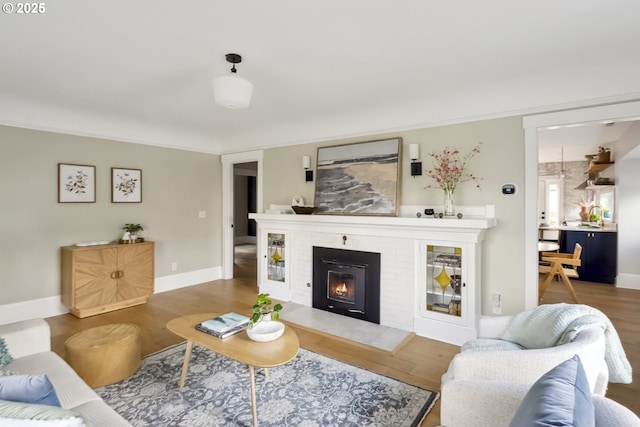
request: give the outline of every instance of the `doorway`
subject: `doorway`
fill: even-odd
[[[525,309],[530,309],[538,306],[538,285],[537,246],[539,220],[538,201],[538,168],[539,130],[551,127],[560,127],[572,124],[581,124],[593,122],[638,120],[640,116],[640,102],[629,102],[627,103],[580,109],[523,117],[523,127],[525,131],[525,246],[524,250],[525,258]]]
[[[248,213],[257,213],[257,162],[247,162],[243,163],[234,164],[234,182],[233,186],[234,204],[234,246],[245,244],[256,244],[256,221],[248,218]]]
[[[237,220],[235,216],[235,208],[236,191],[235,175],[236,165],[241,165],[252,164],[251,168],[256,170],[249,175],[255,175],[255,183],[254,187],[255,197],[255,210],[259,212],[262,208],[263,203],[262,194],[262,170],[263,150],[221,155],[222,166],[222,208],[223,212],[222,229],[222,279],[230,279],[234,277],[235,241],[235,225]],[[250,227],[245,214],[244,217],[238,220],[238,224],[247,225],[247,231]],[[250,191],[248,189],[240,191],[241,194],[246,194]],[[250,205],[247,201],[247,214]],[[240,171],[246,168],[239,166]]]

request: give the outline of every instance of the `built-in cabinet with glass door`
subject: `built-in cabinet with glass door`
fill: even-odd
[[[423,328],[429,328],[429,336],[436,337],[441,337],[450,343],[453,336],[458,336],[460,340],[474,338],[476,333],[476,318],[479,313],[479,277],[476,260],[478,249],[476,245],[465,242],[446,242],[422,241],[420,251],[422,269],[420,281],[422,285],[419,290],[419,318],[416,322],[416,326],[421,323]]]
[[[277,299],[288,299],[289,292],[289,237],[287,232],[275,230],[260,230],[260,235],[258,253],[260,260],[259,285],[261,293],[268,293],[273,297]]]

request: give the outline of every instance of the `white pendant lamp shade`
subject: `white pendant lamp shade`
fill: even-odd
[[[233,75],[226,75],[224,76],[218,77],[213,80],[213,86],[216,103],[227,108],[234,109],[238,109],[247,108],[250,104],[254,84],[240,77]]]
[[[235,65],[242,61],[242,57],[234,53],[230,53],[225,55],[227,62],[233,64],[230,74],[218,77],[213,80],[213,86],[216,103],[224,107],[232,109],[238,109],[247,108],[250,104],[253,88],[252,83],[236,75],[237,71]]]

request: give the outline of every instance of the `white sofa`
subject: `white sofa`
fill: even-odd
[[[70,410],[84,419],[86,427],[132,427],[129,423],[103,401],[75,372],[66,362],[51,350],[51,341],[50,327],[44,319],[33,319],[0,326],[0,335],[4,340],[14,361],[2,368],[14,374],[29,375],[46,374],[54,388],[62,408]]]
[[[602,328],[594,328],[583,331],[572,342],[556,347],[528,350],[508,350],[464,351],[456,355],[442,379],[441,398],[441,422],[443,427],[508,427],[525,396],[533,384],[542,376],[557,365],[577,354],[581,358],[592,394],[595,411],[596,427],[640,427],[640,419],[630,410],[604,396],[608,385],[609,375],[605,359],[605,337]],[[487,317],[480,318],[479,329],[479,338],[500,338],[513,317],[509,316]]]

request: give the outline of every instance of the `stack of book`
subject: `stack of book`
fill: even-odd
[[[234,312],[230,312],[202,322],[195,326],[196,329],[222,339],[237,333],[245,329],[249,323],[249,317]]]

